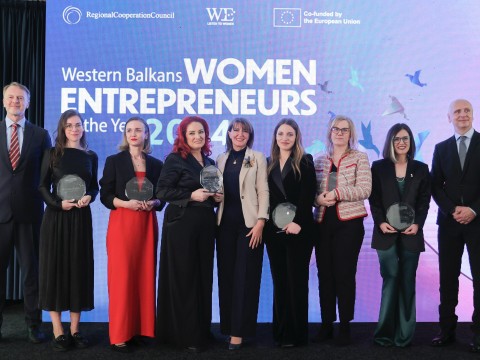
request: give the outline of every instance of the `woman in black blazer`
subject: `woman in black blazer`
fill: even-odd
[[[414,332],[416,323],[415,302],[415,287],[416,273],[420,252],[425,251],[424,244],[423,228],[427,215],[431,195],[429,171],[427,165],[419,161],[414,160],[415,146],[412,130],[405,124],[396,124],[388,131],[383,152],[384,159],[376,161],[372,164],[372,191],[369,201],[374,223],[373,237],[371,247],[377,250],[380,264],[380,269],[383,280],[381,305],[378,323],[374,335],[374,342],[382,346],[395,346],[404,347],[410,345]],[[397,203],[406,203],[415,211],[413,223],[401,232],[388,223],[387,211],[391,205]]]
[[[128,198],[126,192],[127,182],[136,180],[139,189],[149,185],[153,187],[159,178],[163,163],[149,155],[150,151],[150,133],[148,125],[144,119],[134,116],[126,122],[120,153],[107,157],[100,185],[101,202],[111,210],[108,224],[107,237],[109,310],[109,332],[111,349],[120,352],[129,352],[131,340],[136,341],[137,336],[154,337],[155,323],[155,294],[156,260],[158,237],[158,225],[155,211],[160,211],[163,207],[163,203],[154,197],[154,189],[152,189],[152,199],[143,201]]]
[[[274,289],[273,314],[273,336],[276,344],[282,347],[290,347],[308,344],[308,292],[309,262],[313,246],[311,235],[313,224],[312,207],[316,192],[316,179],[312,155],[304,153],[301,138],[301,132],[296,122],[291,119],[282,119],[274,129],[268,168],[268,183],[270,191],[270,211],[273,212],[278,205],[287,202],[296,206],[295,216],[291,222],[281,228],[276,227],[271,213],[266,230],[266,244],[269,257]]]
[[[216,164],[207,156],[211,154],[208,124],[204,119],[196,116],[187,116],[179,124],[172,152],[167,157],[157,187],[157,198],[170,203],[166,209],[163,223],[158,285],[157,336],[160,342],[183,347],[190,351],[197,352],[203,349],[211,338],[210,328],[211,322],[215,219],[214,208],[224,195],[211,193],[202,188],[200,181],[200,173],[204,167]]]

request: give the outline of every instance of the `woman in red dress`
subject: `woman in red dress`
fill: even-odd
[[[127,183],[135,182],[140,190],[157,183],[163,163],[149,155],[150,151],[150,134],[148,125],[143,118],[133,117],[126,122],[120,152],[107,158],[101,182],[101,201],[107,208],[111,209],[107,233],[109,312],[109,334],[112,351],[131,352],[130,341],[139,336],[154,337],[155,327],[155,291],[158,232],[157,220],[155,210],[160,211],[164,204],[154,197],[155,192],[152,186],[152,198],[148,200],[137,200],[138,196],[127,197]]]

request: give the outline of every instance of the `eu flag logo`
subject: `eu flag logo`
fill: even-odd
[[[301,8],[273,8],[273,27],[301,27]]]

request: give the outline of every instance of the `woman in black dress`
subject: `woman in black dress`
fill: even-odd
[[[94,309],[94,270],[92,224],[91,210],[89,204],[94,201],[98,191],[97,175],[98,159],[96,154],[87,148],[81,115],[75,110],[67,110],[62,114],[58,123],[55,147],[47,151],[43,157],[39,190],[47,205],[41,228],[40,241],[39,280],[39,298],[40,308],[50,312],[54,337],[52,344],[55,351],[66,351],[71,344],[78,348],[85,348],[89,342],[79,332],[80,312]],[[76,175],[82,179],[85,184],[85,194],[79,198],[62,200],[57,192],[59,182],[65,175]],[[66,337],[61,320],[61,311],[70,311],[70,328]]]
[[[162,236],[159,272],[157,318],[157,337],[160,342],[185,348],[194,352],[202,350],[211,338],[210,328],[211,322],[215,217],[214,208],[217,202],[222,200],[222,195],[207,192],[200,183],[200,173],[205,166],[214,165],[214,161],[207,156],[211,154],[210,147],[209,128],[205,120],[196,116],[190,116],[183,119],[179,125],[172,152],[167,156],[158,182],[156,195],[160,199],[169,203],[165,211]]]
[[[308,344],[308,293],[309,263],[313,246],[312,235],[313,221],[312,206],[315,198],[316,188],[316,178],[312,155],[304,153],[301,138],[301,133],[297,123],[292,119],[282,119],[277,125],[274,130],[268,168],[268,183],[270,194],[270,202],[271,220],[267,223],[265,236],[274,288],[273,311],[273,336],[276,343],[282,347],[290,347]],[[280,228],[276,224],[276,218],[273,213],[278,204],[290,203],[296,207],[295,216],[292,221]]]

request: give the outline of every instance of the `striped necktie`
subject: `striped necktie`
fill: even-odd
[[[20,156],[20,149],[18,135],[18,129],[19,125],[17,124],[12,124],[11,140],[10,145],[10,151],[9,155],[13,170],[15,170],[18,164]]]

